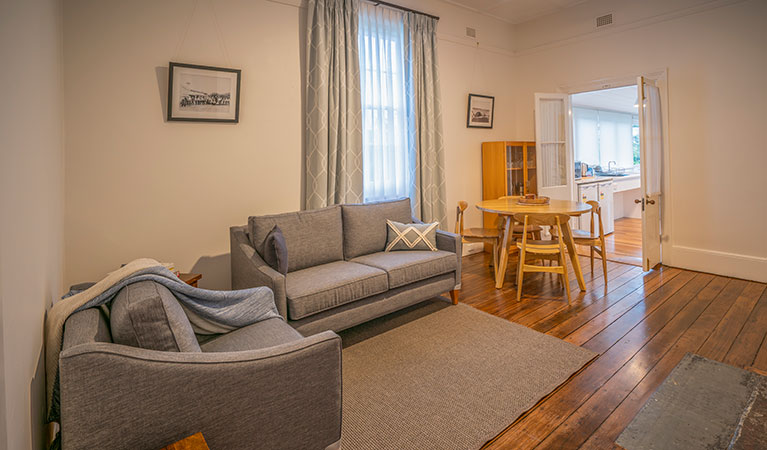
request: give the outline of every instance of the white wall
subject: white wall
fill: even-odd
[[[514,30],[518,48],[513,93],[518,138],[534,138],[533,97],[534,92],[555,92],[561,88],[606,78],[640,74],[660,68],[668,68],[667,89],[669,160],[665,175],[668,183],[663,260],[667,264],[767,282],[767,239],[760,238],[767,220],[767,178],[763,173],[767,163],[765,115],[767,59],[767,2],[756,0],[747,1],[685,2],[698,5],[686,16],[678,12],[663,16],[662,10],[641,9],[638,2],[617,0],[613,2],[588,2],[558,14],[536,20]],[[613,28],[597,33],[587,32],[598,12],[615,12],[616,22]],[[623,26],[618,17],[632,17],[638,22]]]
[[[62,241],[63,159],[61,101],[61,0],[26,0],[0,2],[0,84],[3,88],[3,100],[0,107],[0,328],[0,448],[15,449],[40,449],[44,444],[44,374],[42,356],[44,314],[46,309],[61,292]]]
[[[99,278],[120,264],[142,256],[173,262],[183,271],[201,271],[203,287],[229,288],[229,226],[245,223],[249,215],[298,210],[301,204],[302,90],[302,38],[305,12],[298,1],[237,0],[201,1],[194,11],[195,0],[137,1],[101,0],[67,0],[64,13],[64,88],[66,115],[66,284]],[[513,138],[514,112],[510,81],[513,67],[510,51],[512,29],[506,24],[436,0],[402,2],[442,17],[439,24],[441,73],[446,152],[449,216],[459,198],[474,203],[481,199],[481,141]],[[242,69],[240,124],[169,123],[164,121],[168,60]],[[486,131],[465,128],[468,92],[496,95],[495,129]],[[466,25],[477,28],[480,45],[463,37]],[[470,225],[479,224],[480,215],[472,209],[466,217]],[[220,45],[216,23],[224,43]]]

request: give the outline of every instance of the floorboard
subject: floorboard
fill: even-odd
[[[628,264],[642,266],[642,228],[641,219],[627,218],[620,218],[615,220],[614,225],[614,232],[605,236],[605,244],[608,260]],[[589,247],[579,247],[579,253],[584,256],[589,254]]]
[[[539,273],[525,274],[522,290],[522,301],[516,302],[516,288],[513,277],[517,262],[510,257],[509,271],[502,289],[495,289],[487,254],[476,254],[464,258],[461,301],[479,309],[595,351],[599,356],[555,392],[518,420],[485,447],[494,449],[571,448],[612,449],[614,441],[654,391],[687,352],[694,352],[735,366],[767,370],[767,285],[668,267],[646,272],[637,267],[609,262],[606,285],[600,263],[596,264],[592,275],[588,257],[580,257],[587,288],[587,292],[579,292],[572,269],[568,275],[571,281],[571,305],[567,303],[561,281],[552,274]]]

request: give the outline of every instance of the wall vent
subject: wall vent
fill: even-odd
[[[472,38],[476,38],[476,28],[466,27],[466,36]]]
[[[613,17],[612,13],[604,15],[603,15],[596,18],[596,26],[597,28],[605,26],[610,25],[613,23]]]

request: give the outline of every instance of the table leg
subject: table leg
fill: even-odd
[[[500,249],[501,253],[500,260],[496,267],[495,280],[496,278],[496,289],[501,289],[504,283],[505,274],[507,269],[509,250],[509,244],[511,229],[510,225],[511,221],[511,216],[503,216],[505,221],[502,241]]]
[[[562,232],[564,235],[565,243],[576,275],[577,281],[581,291],[586,291],[585,284],[578,256],[568,220],[562,228]]]

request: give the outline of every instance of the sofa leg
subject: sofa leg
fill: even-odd
[[[449,292],[453,304],[456,305],[458,304],[458,297],[459,291],[454,289]]]

